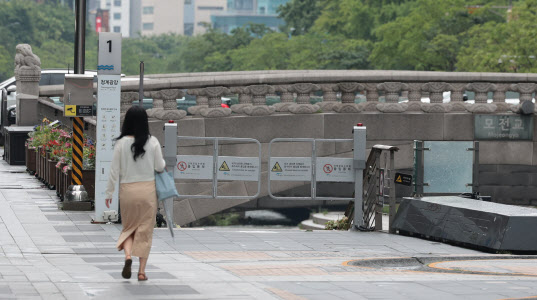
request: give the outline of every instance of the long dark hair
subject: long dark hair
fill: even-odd
[[[133,135],[135,139],[134,143],[131,146],[131,150],[133,154],[133,158],[136,162],[137,157],[143,157],[145,153],[144,146],[151,135],[149,134],[148,117],[146,111],[142,107],[138,106],[132,106],[126,113],[122,127],[120,136],[115,139],[118,140],[124,137],[124,136]]]

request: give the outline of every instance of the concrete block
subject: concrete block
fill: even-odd
[[[516,141],[480,141],[480,164],[502,164],[525,165],[532,165],[533,147],[534,143],[530,142]]]
[[[507,174],[516,173],[537,173],[537,166],[525,165],[498,165],[498,173],[509,173]]]
[[[535,195],[537,195],[537,187],[521,186],[507,186],[501,185],[503,186],[497,186],[495,193],[495,197],[499,200],[500,199],[509,200],[527,200],[535,198]],[[501,201],[494,201],[497,202]]]
[[[249,201],[248,200],[228,199],[190,199],[189,201],[193,212],[196,217],[196,219],[200,219],[208,216],[212,214],[220,212],[224,210]]]
[[[351,152],[353,147],[353,142],[337,142],[339,143],[335,143],[335,153],[342,153]],[[367,149],[367,144],[366,147]]]
[[[213,155],[213,148],[212,144],[207,146],[194,146],[178,147],[178,155]]]
[[[182,226],[196,220],[196,218],[191,208],[189,200],[185,199],[181,199],[179,200],[175,200],[174,203],[174,222],[178,225]]]
[[[187,180],[176,180],[176,186],[177,190],[180,195],[212,195],[212,181],[191,180],[185,181]]]
[[[444,141],[470,141],[474,139],[474,115],[469,113],[450,113],[448,114],[444,114]]]
[[[375,113],[371,114],[362,113],[358,114],[337,114],[339,115],[329,114],[325,115],[325,136],[328,138],[352,138],[352,126],[359,122],[363,123],[367,128],[367,138],[369,141],[382,140],[404,140],[411,141],[416,139],[431,140],[443,140],[443,133],[444,119],[434,114],[385,114]]]
[[[178,131],[177,136],[188,136],[201,137],[205,137],[205,118],[187,117],[182,119],[177,122],[178,126]],[[179,146],[206,145],[206,142],[202,140],[184,140],[179,143]]]
[[[531,179],[530,174],[526,173],[513,173],[515,174],[500,173],[484,172],[479,174],[479,184],[488,185],[497,185],[520,186],[527,186],[531,184]]]
[[[149,119],[149,127],[150,133],[151,135],[156,137],[161,145],[164,145],[164,122],[160,120],[154,119]]]
[[[497,172],[498,169],[498,165],[494,164],[479,164],[479,171],[482,172]]]
[[[534,114],[533,119],[533,126],[534,124],[533,133],[533,141],[536,142],[537,142],[537,115]]]
[[[537,173],[531,173],[530,175],[529,173],[530,179],[530,185],[533,186],[537,186]],[[537,194],[536,197],[537,199]]]
[[[261,142],[266,143],[275,138],[324,138],[324,121],[323,114],[313,114],[311,115],[284,115],[262,116],[251,117],[249,116],[234,116],[222,118],[205,119],[205,128],[206,136],[228,136],[246,138],[255,138]]]
[[[533,166],[537,166],[537,143],[533,143],[533,147],[532,160],[532,164]]]
[[[19,126],[32,126],[40,124],[38,113],[38,97],[33,95],[23,94],[17,94],[16,101],[17,112],[16,125]]]

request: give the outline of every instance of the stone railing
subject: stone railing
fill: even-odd
[[[196,97],[196,105],[188,109],[191,114],[210,118],[225,117],[235,114],[254,116],[270,115],[275,113],[308,114],[320,112],[351,113],[451,113],[503,113],[514,112],[519,108],[506,102],[506,91],[518,92],[520,101],[531,100],[537,88],[537,74],[433,72],[409,71],[344,71],[304,70],[302,71],[257,71],[167,74],[147,75],[144,81],[144,97],[153,99],[153,108],[147,112],[152,117],[163,120],[177,120],[185,117],[188,113],[178,110],[176,100],[188,94]],[[121,110],[123,114],[138,97],[138,81],[135,77],[122,80]],[[40,86],[40,97],[63,96],[63,86]],[[221,97],[237,95],[239,103],[229,108],[221,108]],[[463,101],[464,92],[475,92],[475,103],[469,104]],[[280,102],[270,106],[265,105],[267,95],[279,96]],[[443,103],[443,92],[451,92],[449,103]],[[315,95],[322,97],[322,101],[312,105],[310,99]],[[355,103],[357,94],[362,94],[366,101]],[[421,101],[422,97],[427,97],[431,100],[427,104]],[[490,91],[493,95],[491,101],[487,98]]]

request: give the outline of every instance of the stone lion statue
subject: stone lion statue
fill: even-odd
[[[33,71],[40,72],[41,61],[37,55],[33,54],[31,46],[27,44],[20,44],[16,46],[15,65],[15,73],[19,73],[21,71]]]

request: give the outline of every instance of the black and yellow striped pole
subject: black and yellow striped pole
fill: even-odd
[[[83,162],[83,149],[84,143],[83,134],[84,126],[82,117],[72,117],[73,123],[73,136],[72,151],[73,155],[72,164],[72,185],[82,185],[82,181],[83,175],[82,176]]]

